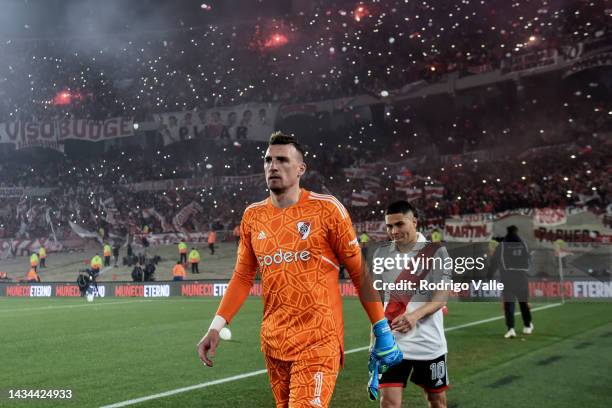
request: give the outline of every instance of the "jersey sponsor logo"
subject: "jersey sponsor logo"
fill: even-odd
[[[279,265],[283,263],[290,263],[302,261],[305,262],[311,259],[311,254],[308,250],[298,251],[284,251],[280,248],[278,251],[270,255],[258,256],[258,261],[261,266],[270,266],[273,264]]]
[[[306,240],[309,235],[311,230],[311,226],[310,222],[306,221],[302,221],[297,223],[297,228],[298,232],[300,235],[302,240]]]
[[[264,240],[266,237],[266,235],[264,231],[260,231],[260,232],[257,238],[259,240]]]

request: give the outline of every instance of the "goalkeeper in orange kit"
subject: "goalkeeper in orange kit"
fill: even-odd
[[[386,367],[402,362],[402,355],[396,344],[388,324],[378,295],[367,281],[362,268],[361,253],[348,212],[340,202],[332,196],[314,193],[300,188],[299,182],[306,170],[303,147],[291,137],[276,132],[271,138],[265,157],[264,168],[267,185],[270,191],[269,198],[246,207],[240,227],[240,241],[234,274],[208,331],[197,346],[200,359],[210,367],[219,341],[219,332],[236,314],[248,295],[258,268],[260,272],[264,299],[264,311],[261,334],[261,346],[277,407],[327,407],[331,399],[337,375],[344,358],[342,303],[338,284],[339,266],[344,265],[359,293],[361,302],[373,325],[375,340],[370,356],[370,397],[377,397],[377,377]]]

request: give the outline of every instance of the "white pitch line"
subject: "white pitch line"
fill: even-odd
[[[169,396],[194,390],[234,381],[263,374],[268,371],[263,369],[220,379],[193,385],[143,397],[124,401],[109,405],[103,406],[99,408],[119,408]],[[445,332],[452,331],[493,321],[504,319],[504,315],[491,318],[484,319],[461,325],[455,326],[445,329]],[[561,303],[555,303],[531,309],[532,312],[538,311],[554,307],[561,306]],[[368,350],[370,346],[365,346],[345,351],[345,354],[350,354],[362,351]],[[515,315],[521,314],[516,311]]]
[[[121,304],[136,303],[152,302],[154,300],[150,300],[145,300],[122,301],[118,302],[92,303],[73,305],[49,306],[33,308],[11,309],[6,309],[0,310],[0,312],[7,312],[5,313],[15,312],[49,310],[63,309],[67,308],[90,307]]]
[[[117,408],[135,404],[151,400],[165,397],[197,389],[242,379],[263,374],[267,372],[267,370],[263,369],[242,374],[217,380],[207,382],[177,389],[168,391],[161,393],[143,397],[101,407],[102,408]]]
[[[48,306],[35,308],[7,309],[1,309],[0,312],[27,311],[35,310],[51,310],[67,308],[88,307],[107,305],[122,304],[131,303],[154,302],[198,302],[219,302],[219,299],[165,299],[147,299],[115,302],[97,303],[96,302],[92,303],[73,305]]]
[[[482,320],[452,327],[445,329],[445,332],[447,332],[464,328],[493,321],[504,319],[504,316],[495,317]],[[533,312],[548,309],[554,307],[561,306],[561,303],[555,303],[547,305],[538,307],[530,310]],[[517,316],[521,313],[516,311],[515,316]]]

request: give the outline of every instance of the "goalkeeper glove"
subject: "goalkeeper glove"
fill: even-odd
[[[403,355],[396,343],[390,327],[386,319],[382,319],[373,325],[373,331],[375,338],[374,345],[371,351],[371,357],[372,357],[380,362],[380,372],[384,373],[388,367],[398,364],[402,361]]]
[[[374,358],[373,358],[371,354],[368,365],[369,376],[368,385],[368,390],[369,398],[372,402],[378,399],[379,384],[380,366],[380,362]]]

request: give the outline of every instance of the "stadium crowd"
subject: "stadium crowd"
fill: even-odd
[[[570,144],[562,132],[549,144],[535,143],[518,155],[502,145],[505,154],[493,149],[466,151],[462,154],[416,155],[400,146],[406,138],[398,138],[393,132],[394,116],[384,124],[367,123],[352,126],[311,140],[307,145],[310,169],[305,180],[305,187],[343,197],[355,221],[376,219],[389,199],[406,196],[409,191],[422,191],[414,197],[425,219],[443,219],[450,215],[475,212],[498,212],[510,209],[588,205],[596,212],[602,212],[609,201],[610,161],[612,149],[607,139],[581,129]],[[204,140],[187,140],[156,149],[134,147],[120,151],[112,149],[95,157],[34,154],[24,161],[22,156],[4,156],[0,187],[47,187],[55,189],[44,197],[16,197],[2,200],[8,204],[0,215],[0,233],[4,236],[49,236],[49,228],[46,211],[58,234],[70,235],[69,220],[93,232],[102,228],[117,233],[140,230],[147,224],[149,231],[163,231],[162,218],[169,224],[179,211],[194,201],[201,207],[198,217],[191,217],[185,225],[188,230],[205,231],[212,227],[231,230],[247,204],[262,198],[266,195],[261,163],[266,144],[254,143],[223,146]],[[148,192],[137,187],[140,181],[177,181]],[[416,139],[435,147],[435,137],[428,134]],[[354,193],[366,195],[367,204],[357,204],[352,199]],[[438,195],[426,195],[427,186],[444,187]],[[200,182],[192,188],[184,187],[181,181],[186,179]],[[153,209],[162,217],[150,216],[149,209]],[[510,133],[518,131],[508,122]],[[352,174],[356,168],[362,175]],[[399,118],[405,113],[398,109]],[[113,223],[123,228],[112,228]]]
[[[170,112],[257,101],[302,102],[396,89],[417,80],[442,81],[448,72],[469,75],[500,67],[517,55],[553,47],[560,52],[577,42],[609,36],[609,12],[598,2],[505,2],[499,11],[465,0],[434,7],[430,2],[376,2],[350,10],[321,1],[312,13],[236,23],[113,37],[106,47],[94,50],[73,39],[5,41],[0,46],[6,58],[0,69],[0,121],[30,120],[66,117],[97,119],[127,114],[145,120],[154,112]],[[307,149],[310,166],[305,187],[342,197],[357,222],[377,218],[388,199],[410,195],[424,211],[423,218],[434,220],[465,212],[497,212],[515,208],[585,205],[600,213],[609,202],[610,121],[603,86],[587,78],[563,82],[555,74],[500,83],[458,95],[444,95],[383,106],[382,116],[363,119],[346,107],[344,125],[333,127],[328,117],[311,118],[318,124],[310,135],[283,118],[280,127],[298,136]],[[188,219],[183,226],[189,230],[231,229],[239,220],[245,205],[266,196],[263,177],[248,178],[261,172],[265,143],[220,143],[198,138],[164,146],[161,136],[152,130],[139,142],[125,140],[118,146],[103,148],[66,143],[66,153],[0,149],[0,187],[52,188],[48,195],[3,197],[0,212],[0,237],[48,237],[51,224],[59,237],[72,236],[69,221],[93,232],[103,228],[119,234],[144,228],[161,232],[183,208],[197,202],[199,215]],[[139,188],[139,182],[176,181],[155,190]],[[179,180],[198,180],[196,187],[187,188]],[[403,32],[406,21],[415,27],[414,32]]]
[[[291,103],[344,97],[361,93],[375,94],[400,88],[415,81],[438,81],[450,73],[469,75],[499,68],[510,69],[513,58],[540,50],[554,50],[561,54],[579,42],[604,38],[610,35],[610,18],[603,2],[578,0],[566,1],[526,1],[502,2],[494,9],[484,2],[458,0],[437,4],[431,1],[410,2],[396,0],[356,5],[352,8],[321,1],[309,11],[279,17],[234,22],[230,24],[189,27],[177,23],[175,28],[146,33],[116,34],[94,41],[90,38],[17,39],[0,42],[3,60],[0,69],[0,121],[30,121],[65,117],[98,119],[126,115],[145,121],[152,113],[188,110],[258,101]]]

